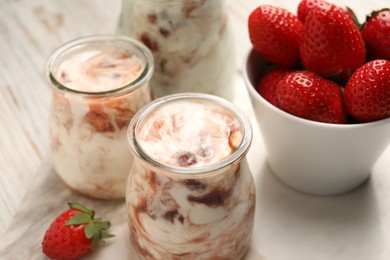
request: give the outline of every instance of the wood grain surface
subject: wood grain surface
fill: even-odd
[[[114,0],[0,0],[0,125],[0,236],[4,233],[23,197],[39,165],[49,154],[47,123],[51,97],[49,88],[44,73],[44,66],[47,58],[52,51],[60,45],[77,37],[95,34],[110,34],[115,33],[122,1]],[[243,23],[251,5],[246,3],[241,3],[239,8],[234,8],[232,15],[232,22],[236,28],[245,31]],[[246,37],[240,37],[246,39],[244,44],[239,44],[242,54],[248,49],[249,43]]]

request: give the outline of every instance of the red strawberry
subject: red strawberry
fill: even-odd
[[[319,0],[302,0],[298,6],[297,15],[298,13],[298,18],[303,22],[305,22],[305,20],[309,12],[314,9],[329,9],[332,4],[325,1]],[[337,7],[344,11],[351,20],[355,19],[354,15],[349,11],[347,10],[341,9],[341,7]]]
[[[369,60],[378,59],[385,59],[390,60],[390,9],[383,9],[383,10],[372,12],[371,16],[367,17],[366,23],[363,26],[361,31],[367,50],[367,55]]]
[[[314,9],[310,11],[305,21],[302,40],[300,47],[300,53],[303,64],[307,70],[311,71],[324,77],[332,77],[345,82],[354,71],[364,63],[366,54],[363,40],[358,28],[348,16],[336,6],[332,5],[327,9]]]
[[[347,83],[344,93],[345,106],[350,115],[357,120],[363,122],[368,122],[382,119],[390,116],[390,61],[384,60],[374,60],[365,64],[356,70]]]
[[[69,203],[70,209],[66,210],[55,219],[47,230],[42,243],[42,249],[44,254],[48,257],[54,259],[62,259],[64,260],[77,259],[90,252],[102,238],[112,237],[105,231],[110,227],[110,223],[106,221],[102,221],[98,219],[94,219],[94,212],[77,203]]]
[[[346,123],[346,112],[343,106],[342,91],[342,87],[331,81],[322,78],[314,73],[307,71],[299,71],[288,74],[280,83],[278,90],[278,98],[279,106],[282,110],[299,117],[320,122],[341,124]]]
[[[278,86],[281,80],[290,73],[295,71],[291,69],[279,68],[277,68],[272,70],[268,72],[261,78],[257,88],[258,93],[265,99],[273,105],[278,107],[277,100],[277,94],[276,96]]]
[[[248,26],[250,39],[255,50],[265,58],[271,62],[282,67],[292,67],[298,64],[299,60],[299,46],[298,42],[303,28],[303,25],[296,16],[284,9],[268,5],[262,5],[255,9],[250,15],[248,21]]]

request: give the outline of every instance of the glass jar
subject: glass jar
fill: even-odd
[[[188,93],[169,96],[156,100],[137,113],[129,125],[128,138],[130,146],[135,158],[128,181],[126,200],[130,237],[133,252],[141,259],[239,259],[243,257],[250,245],[255,207],[255,186],[246,159],[252,138],[252,130],[248,119],[228,101],[212,95]]]
[[[225,5],[224,0],[123,0],[121,13],[118,28],[118,33],[136,38],[148,46],[154,55],[155,67],[155,72],[152,78],[152,89],[156,97],[185,92],[199,92],[212,94],[231,99],[233,95],[233,78],[235,67],[235,55],[234,40]]]
[[[110,36],[90,36],[69,42],[60,47],[52,53],[47,62],[46,71],[50,86],[53,91],[52,102],[49,118],[49,129],[50,141],[55,170],[64,183],[75,192],[95,198],[106,199],[124,198],[127,177],[132,163],[132,157],[127,145],[126,136],[127,127],[134,114],[144,106],[152,101],[151,91],[149,82],[153,71],[153,59],[151,53],[142,43],[126,37]]]

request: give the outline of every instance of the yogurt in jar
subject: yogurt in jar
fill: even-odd
[[[131,243],[134,251],[140,259],[239,259],[244,256],[250,244],[255,206],[255,189],[252,177],[244,157],[251,143],[252,134],[249,122],[235,111],[230,103],[208,95],[192,94],[171,96],[155,101],[138,113],[130,123],[128,137],[132,150],[136,157],[129,177],[126,198]]]
[[[202,167],[217,163],[223,160],[235,151],[241,142],[242,136],[242,131],[239,121],[230,113],[221,107],[199,101],[177,101],[152,112],[145,121],[142,122],[142,127],[138,135],[139,144],[146,153],[155,160],[166,165],[177,167],[189,167],[193,168]]]
[[[66,44],[53,53],[48,62],[49,78],[53,88],[53,99],[50,115],[49,130],[55,170],[66,185],[76,192],[95,198],[112,199],[124,197],[125,193],[126,180],[133,160],[126,141],[126,130],[129,123],[135,113],[152,100],[149,81],[153,67],[151,63],[151,53],[140,43],[125,37],[107,36],[95,36],[80,39]]]
[[[119,33],[133,37],[144,43],[152,51],[155,62],[155,72],[152,78],[152,88],[156,97],[185,92],[199,92],[217,95],[228,99],[232,99],[233,79],[235,64],[235,55],[234,40],[225,5],[224,0],[124,0],[118,29]]]

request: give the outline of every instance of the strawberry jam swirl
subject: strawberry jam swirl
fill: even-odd
[[[245,156],[250,144],[252,134],[249,123],[226,104],[211,101],[206,98],[199,98],[197,94],[183,98],[173,96],[160,99],[156,105],[146,108],[143,113],[137,114],[130,124],[128,136],[132,150],[136,156],[129,175],[126,196],[130,240],[133,252],[142,260],[166,259],[226,259],[239,260],[244,256],[250,245],[255,207],[255,186]]]
[[[143,64],[140,58],[126,51],[117,49],[113,47],[107,47],[103,49],[92,49],[88,51],[81,52],[74,55],[60,64],[55,76],[61,84],[74,90],[86,92],[103,92],[108,91],[122,87],[133,81],[140,75],[144,68]]]
[[[142,122],[142,129],[139,134],[139,143],[142,148],[150,157],[163,164],[178,167],[201,167],[217,163],[223,160],[235,151],[240,144],[242,139],[242,132],[240,123],[233,115],[223,108],[211,105],[206,105],[201,102],[195,102],[177,101],[152,112],[145,121]]]

